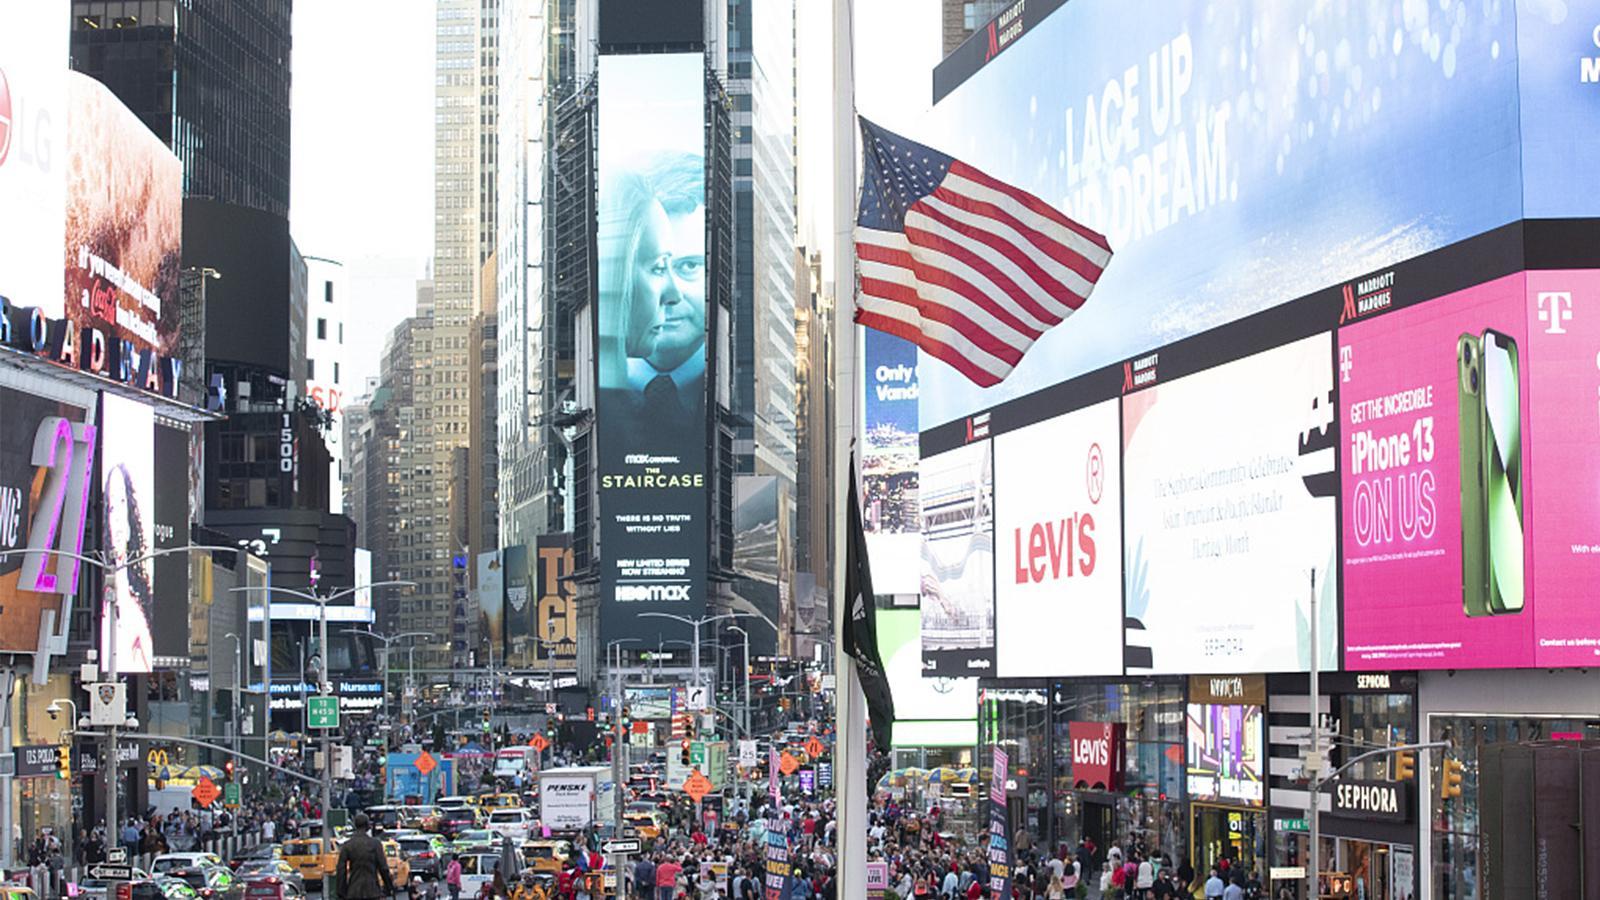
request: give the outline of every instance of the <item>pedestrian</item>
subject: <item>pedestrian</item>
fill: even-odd
[[[1219,874],[1217,868],[1213,867],[1210,871],[1203,890],[1206,900],[1220,900],[1223,896],[1225,884]]]
[[[393,894],[395,889],[382,844],[367,833],[370,823],[366,813],[357,813],[352,821],[352,835],[340,848],[335,870],[336,895],[344,900],[371,900]]]
[[[460,900],[462,885],[462,868],[458,858],[453,853],[449,858],[445,871],[445,884],[451,900]]]

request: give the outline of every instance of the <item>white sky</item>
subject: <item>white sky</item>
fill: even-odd
[[[323,0],[296,4],[293,26],[291,230],[302,252],[345,262],[351,300],[347,318],[346,391],[359,395],[363,377],[376,375],[383,338],[414,309],[414,285],[431,260],[433,231],[433,124],[434,4],[428,0]],[[862,115],[913,138],[931,99],[931,70],[940,57],[940,5],[938,0],[870,0],[856,3],[856,105]],[[797,91],[799,96],[800,240],[822,250],[831,227],[832,125],[831,0],[796,0],[799,18]]]
[[[360,394],[363,377],[376,375],[383,340],[392,327],[414,310],[415,287],[433,253],[433,158],[434,4],[428,0],[320,0],[295,4],[293,20],[292,167],[291,231],[302,253],[344,262],[350,293],[344,386],[350,398]]]

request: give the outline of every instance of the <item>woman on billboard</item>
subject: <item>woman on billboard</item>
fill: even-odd
[[[151,535],[146,533],[141,514],[141,500],[127,466],[117,463],[107,474],[104,487],[106,522],[105,540],[110,564],[105,579],[107,604],[116,604],[115,634],[110,633],[112,625],[110,615],[103,618],[103,647],[114,648],[117,671],[152,672],[153,650],[150,617],[153,594],[150,572]]]

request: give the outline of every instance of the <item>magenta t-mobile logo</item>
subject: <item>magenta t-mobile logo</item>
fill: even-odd
[[[1353,348],[1350,344],[1339,347],[1339,368],[1341,376],[1341,383],[1346,383],[1350,382],[1353,365]]]
[[[1564,324],[1573,318],[1571,292],[1539,292],[1537,296],[1538,316],[1540,321],[1546,323],[1545,331],[1549,334],[1567,334]]]

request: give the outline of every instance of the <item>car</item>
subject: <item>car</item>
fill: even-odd
[[[307,888],[320,890],[325,875],[332,874],[336,866],[338,845],[332,839],[326,842],[320,837],[294,839],[283,843],[284,858],[300,873]]]
[[[282,846],[277,843],[259,843],[243,849],[235,853],[228,863],[233,869],[238,870],[240,866],[246,863],[270,860],[279,860],[283,858]]]
[[[523,799],[517,793],[493,793],[482,795],[478,798],[480,809],[491,811],[506,808],[521,808]]]
[[[155,876],[147,878],[117,883],[113,896],[114,900],[197,900],[199,895],[185,881],[164,876]]]
[[[496,869],[501,859],[501,853],[480,851],[458,854],[457,859],[462,868],[462,880],[461,897],[476,897],[484,885],[493,882]]]
[[[240,900],[243,896],[243,883],[235,877],[231,870],[221,865],[193,866],[173,869],[166,872],[169,878],[180,880],[186,883],[204,900]]]
[[[641,839],[654,840],[662,834],[663,829],[661,816],[658,812],[625,812],[624,818],[628,825],[635,829]]]
[[[401,807],[403,811],[401,818],[403,826],[425,831],[437,831],[438,808],[432,805],[412,805]]]
[[[417,834],[404,837],[398,839],[401,850],[410,866],[412,874],[431,879],[438,878],[442,871],[443,862],[449,851],[446,842],[437,835]]]
[[[25,885],[10,883],[0,884],[0,900],[36,900],[36,895],[32,888]]]
[[[411,868],[402,851],[398,842],[391,840],[382,840],[386,862],[393,882],[398,885],[406,885],[410,883],[411,877]]]
[[[373,827],[386,830],[400,827],[407,813],[406,807],[395,805],[380,805],[367,808],[366,812]]]
[[[533,817],[528,811],[518,807],[493,809],[489,815],[488,830],[518,842],[524,841],[529,837],[533,822]]]
[[[222,859],[217,854],[206,852],[177,852],[158,855],[152,861],[150,870],[153,875],[166,875],[173,869],[209,865],[220,866],[224,864]]]
[[[281,858],[246,861],[235,873],[247,887],[252,883],[276,878],[287,885],[292,886],[302,893],[305,891],[304,878],[296,868]]]
[[[464,806],[441,807],[438,826],[439,833],[452,836],[466,830],[477,829],[482,825],[482,816],[475,807]]]
[[[496,833],[485,828],[469,828],[457,832],[450,846],[451,852],[460,853],[495,846],[500,838]]]
[[[572,842],[559,839],[537,839],[524,842],[520,848],[526,867],[536,872],[559,874],[572,851]]]

